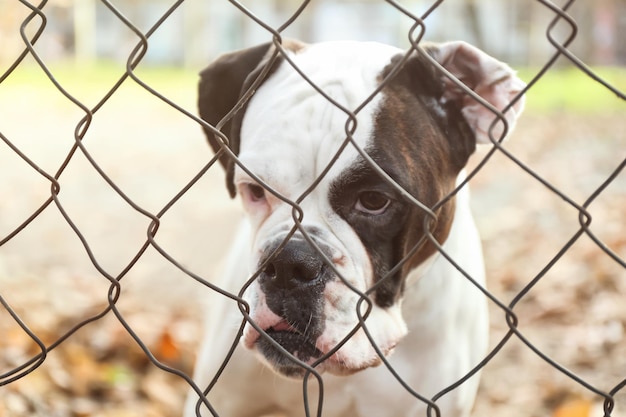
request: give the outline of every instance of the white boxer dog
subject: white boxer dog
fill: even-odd
[[[509,67],[464,42],[427,44],[409,54],[390,46],[375,43],[339,42],[304,44],[289,40],[281,48],[268,44],[224,55],[201,73],[199,104],[201,118],[221,130],[220,135],[205,125],[206,136],[225,168],[230,195],[239,194],[246,214],[225,270],[213,284],[245,300],[241,303],[209,289],[208,330],[198,358],[195,380],[201,388],[211,385],[204,404],[194,392],[187,401],[186,416],[250,417],[270,414],[296,417],[307,415],[366,417],[438,416],[447,417],[469,416],[479,381],[473,370],[485,356],[488,345],[487,299],[480,289],[485,280],[480,241],[470,212],[467,187],[454,191],[464,178],[463,169],[476,144],[502,140],[523,109],[523,84]],[[437,62],[497,111],[505,110],[503,119],[465,92],[433,63]],[[218,372],[232,345],[236,349],[222,373]],[[470,373],[469,380],[446,390]]]

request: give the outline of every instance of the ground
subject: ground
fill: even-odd
[[[538,275],[542,277],[514,306],[520,333],[535,347],[583,380],[579,384],[550,365],[515,335],[485,367],[474,416],[602,416],[601,399],[593,390],[608,392],[626,378],[626,271],[583,233],[550,270],[541,271],[580,229],[578,212],[566,199],[581,206],[626,157],[626,129],[623,104],[612,111],[528,110],[505,149],[566,195],[559,197],[500,152],[495,154],[471,182],[475,215],[482,234],[490,292],[506,306]],[[151,220],[122,200],[79,152],[60,178],[59,204],[87,243],[88,251],[54,202],[13,238],[0,247],[0,297],[46,346],[56,341],[77,324],[105,310],[110,283],[100,271],[113,277],[123,276],[117,311],[82,327],[48,353],[41,367],[0,388],[0,416],[178,416],[187,387],[182,379],[156,368],[119,320],[118,315],[163,364],[191,373],[201,333],[201,302],[208,289],[151,247],[128,272],[124,272],[144,243]],[[211,155],[197,125],[133,83],[124,85],[95,115],[83,140],[88,153],[130,199],[151,213],[157,213],[205,166]],[[240,214],[236,203],[228,199],[219,167],[215,166],[162,216],[156,239],[158,247],[195,276],[211,279],[217,272]],[[73,143],[74,129],[85,113],[64,99],[43,79],[25,84],[19,75],[0,85],[0,132],[47,173],[55,173]],[[20,226],[50,195],[50,183],[0,142],[0,240]],[[589,206],[592,232],[623,261],[626,256],[626,174],[622,173]],[[10,381],[10,373],[38,353],[40,349],[4,307],[0,309],[0,382]],[[165,85],[160,91],[194,114],[193,77]],[[495,347],[509,329],[503,308],[491,302],[491,347]],[[92,107],[112,82],[107,78],[70,92]],[[623,389],[616,396],[618,404],[613,416],[625,415],[626,395]],[[488,153],[489,148],[480,150],[470,163],[475,167]]]

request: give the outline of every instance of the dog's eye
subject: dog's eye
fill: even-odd
[[[248,183],[244,186],[246,187],[246,192],[252,202],[257,202],[265,199],[265,189],[261,186],[257,184],[252,183]]]
[[[364,213],[369,214],[376,215],[381,214],[388,208],[392,201],[384,194],[379,192],[373,191],[366,191],[359,194],[358,198],[355,204],[355,209]]]

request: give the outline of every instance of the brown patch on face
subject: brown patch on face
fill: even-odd
[[[455,105],[441,100],[445,88],[428,62],[419,56],[413,56],[393,79],[382,89],[383,99],[376,117],[374,136],[368,151],[382,168],[389,167],[388,173],[413,197],[431,211],[454,189],[456,178],[475,149],[475,138],[460,111]],[[377,268],[381,271],[388,270],[403,260],[402,272],[388,277],[377,290],[376,297],[380,305],[390,305],[391,296],[395,299],[401,295],[406,275],[438,250],[433,240],[443,245],[449,234],[454,216],[454,197],[436,209],[435,216],[425,228],[425,221],[429,218],[428,211],[404,198],[407,208],[402,216],[396,219],[404,225],[389,244],[393,259],[388,259],[389,266]],[[397,56],[383,72],[382,80],[398,61]]]
[[[417,267],[437,251],[437,246],[432,242],[431,238],[428,237],[420,243],[420,241],[426,234],[423,226],[424,222],[424,217],[415,216],[418,218],[410,219],[408,227],[414,232],[407,235],[407,239],[404,248],[404,252],[408,255],[419,243],[419,249],[407,261],[403,266],[402,271],[404,277],[412,270]],[[455,200],[452,198],[436,212],[436,219],[429,224],[429,233],[435,241],[441,245],[447,238],[451,228],[454,216]]]
[[[421,103],[405,89],[393,87],[384,89],[385,99],[376,119],[375,140],[377,157],[387,159],[386,163],[401,167],[398,171],[405,173],[402,177],[395,178],[398,183],[426,208],[431,209],[450,192],[454,189],[455,180],[458,173],[450,159],[450,148],[437,125]],[[402,258],[411,252],[425,235],[425,221],[429,216],[427,211],[407,200],[409,207],[408,214],[404,220],[403,236],[397,236],[402,243],[398,249]],[[442,243],[446,240],[452,224],[454,211],[454,198],[435,211],[436,219],[431,221],[429,231],[437,242]],[[424,239],[417,250],[403,265],[402,272],[403,277],[437,251],[437,247],[428,239]]]

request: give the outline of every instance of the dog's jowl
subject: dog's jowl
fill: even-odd
[[[465,177],[463,169],[477,144],[501,141],[512,129],[523,107],[523,84],[509,67],[466,43],[425,44],[410,53],[377,43],[333,42],[308,45],[289,40],[281,48],[268,44],[222,56],[202,72],[199,90],[200,116],[206,121],[205,132],[226,173],[228,191],[241,199],[246,215],[224,271],[215,278],[215,285],[246,300],[240,305],[233,299],[207,289],[206,337],[198,357],[195,380],[202,389],[212,383],[206,400],[220,417],[249,417],[267,414],[305,416],[304,392],[312,415],[317,412],[317,399],[323,386],[322,415],[333,417],[426,416],[427,404],[410,393],[388,367],[393,367],[402,381],[423,398],[431,398],[471,372],[486,354],[488,329],[487,302],[479,287],[485,283],[480,241],[469,208],[467,185],[454,192]],[[479,382],[477,374],[435,401],[442,417],[469,416]],[[218,373],[243,323],[243,333],[229,363]],[[185,415],[195,416],[198,396],[191,393]],[[443,68],[475,93],[471,94],[445,74]],[[206,404],[199,404],[201,415],[212,415]]]

